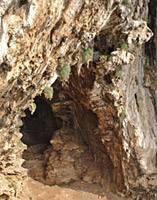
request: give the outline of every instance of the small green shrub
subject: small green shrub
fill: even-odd
[[[132,191],[131,194],[132,197],[136,197],[136,192],[134,191]]]
[[[20,126],[15,126],[16,130],[19,131],[20,131]]]
[[[126,115],[124,111],[122,111],[119,117],[121,124],[126,117]]]
[[[128,0],[123,0],[122,3],[126,5],[128,8],[133,9],[133,4]]]
[[[62,68],[61,66],[60,72],[61,80],[63,81],[67,81],[69,78],[71,70],[71,66],[65,63],[63,66]]]
[[[53,97],[53,87],[46,86],[44,89],[44,95],[46,99],[50,99],[50,101]]]
[[[127,47],[127,45],[124,41],[120,41],[118,45],[118,47],[122,49],[126,49]]]
[[[64,59],[63,58],[59,58],[58,60],[58,64],[56,68],[57,71],[61,78],[61,81],[67,81],[69,78],[71,70],[71,66],[69,64],[65,63]]]
[[[18,142],[18,147],[23,148],[24,146],[24,145],[20,139]]]
[[[61,70],[61,66],[58,64],[56,68],[56,69],[59,73]]]
[[[82,58],[83,62],[87,62],[88,61],[91,59],[92,59],[93,55],[93,50],[89,48],[85,49],[82,53]]]
[[[122,66],[118,66],[116,69],[116,71],[115,75],[121,79],[122,80],[123,80],[122,71]]]

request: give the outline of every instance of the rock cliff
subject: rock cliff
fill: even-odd
[[[35,97],[42,99],[50,106],[43,108],[48,111],[37,117],[43,120],[43,129],[38,127],[39,121],[37,123],[35,132],[42,132],[50,142],[50,146],[45,148],[43,160],[45,165],[44,174],[40,181],[49,184],[69,183],[71,180],[81,178],[88,182],[99,182],[104,187],[114,192],[139,191],[145,192],[157,190],[157,59],[157,37],[155,1],[143,0],[135,1],[123,0],[61,0],[9,0],[0,0],[0,14],[1,18],[0,29],[0,150],[1,157],[0,164],[0,197],[15,199],[20,191],[22,182],[27,176],[27,171],[22,166],[23,160],[23,150],[35,143],[27,143],[25,139],[21,141],[22,135],[25,131],[28,135],[28,128],[23,127],[28,124],[29,119],[28,115],[33,116],[43,103],[36,101]],[[83,172],[83,162],[91,163],[92,157],[96,166]],[[58,159],[68,162],[66,172],[62,173],[64,166]],[[33,139],[40,143],[39,135],[34,134]],[[84,156],[84,160],[78,160],[79,155]],[[54,168],[61,171],[56,174]],[[80,168],[80,172],[75,172],[76,168]],[[69,167],[73,172],[68,174]],[[52,114],[47,110],[52,109]],[[88,174],[94,174],[90,178]],[[56,156],[59,151],[60,157]],[[74,134],[77,135],[73,141]],[[44,140],[44,135],[40,139]],[[76,154],[71,155],[71,151]],[[71,139],[72,143],[67,142]],[[35,119],[33,123],[35,128]]]

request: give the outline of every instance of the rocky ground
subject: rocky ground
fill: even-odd
[[[25,200],[46,200],[44,199],[51,200],[97,200],[99,199],[104,200],[124,200],[124,198],[116,196],[108,192],[103,191],[101,187],[97,185],[89,185],[84,188],[84,186],[81,182],[79,183],[78,183],[81,188],[82,189],[73,189],[64,187],[56,186],[47,186],[30,178],[28,178],[28,180],[24,183],[22,192],[19,196],[18,199]],[[128,200],[130,199],[128,198],[127,198]]]
[[[104,190],[100,184],[101,180],[101,172],[96,166],[92,158],[92,156],[89,152],[86,145],[78,141],[77,135],[72,135],[73,132],[69,133],[68,129],[62,138],[57,130],[56,133],[51,141],[52,146],[45,144],[31,145],[28,149],[24,151],[23,156],[24,160],[23,167],[28,169],[28,178],[24,182],[22,191],[17,198],[23,200],[43,200],[47,199],[60,200],[64,199],[67,200],[95,200],[99,199],[106,200],[111,200],[115,199],[120,200],[124,199],[124,198],[116,196],[111,193]],[[47,166],[46,164],[47,160],[49,160]],[[71,140],[68,138],[71,137]],[[54,148],[54,150],[51,149]]]

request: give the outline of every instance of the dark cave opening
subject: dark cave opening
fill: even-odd
[[[58,83],[54,85],[54,96],[51,101],[47,101],[43,96],[34,98],[34,101],[36,105],[36,110],[32,116],[29,110],[25,111],[27,117],[22,118],[23,122],[21,129],[23,136],[21,139],[23,143],[27,145],[27,149],[23,153],[23,159],[25,160],[22,166],[28,170],[27,175],[37,181],[41,182],[47,185],[58,185],[75,189],[81,189],[82,187],[90,190],[89,184],[97,184],[99,192],[102,190],[101,181],[101,171],[100,166],[94,159],[94,155],[90,146],[94,145],[95,142],[93,137],[90,136],[97,125],[96,115],[86,108],[81,106],[78,100],[77,104],[74,99],[70,97],[69,92]],[[82,131],[83,126],[84,126],[84,130]],[[77,98],[73,92],[73,95]],[[78,127],[80,123],[81,127]]]
[[[49,143],[53,133],[53,131],[57,130],[60,126],[62,122],[61,123],[62,120],[58,118],[54,117],[51,106],[48,103],[43,97],[37,96],[34,100],[34,101],[36,105],[36,109],[33,115],[31,115],[31,113],[28,108],[25,112],[26,116],[27,117],[22,118],[23,124],[23,125],[21,128],[21,132],[23,135],[23,137],[21,139],[22,142],[28,146],[39,144],[51,144]]]
[[[72,70],[73,76],[71,76],[68,85],[64,85],[58,81],[53,85],[54,93],[53,99],[51,101],[47,101],[43,96],[34,98],[37,107],[35,113],[31,116],[29,110],[26,110],[26,117],[22,119],[24,124],[20,131],[23,133],[22,141],[27,145],[27,149],[24,151],[23,156],[24,161],[23,167],[28,169],[28,176],[47,185],[58,185],[75,189],[88,188],[89,189],[88,185],[97,184],[102,189],[101,187],[111,189],[115,192],[116,188],[116,182],[120,180],[121,184],[119,187],[121,191],[123,181],[119,175],[118,180],[116,176],[119,169],[115,168],[109,155],[108,151],[113,151],[114,146],[107,141],[104,145],[101,139],[106,137],[103,133],[106,124],[106,119],[108,119],[107,113],[115,113],[114,107],[111,105],[106,108],[109,110],[101,110],[98,114],[94,112],[90,106],[89,95],[92,89],[95,78],[93,72],[85,68],[83,68],[81,76],[78,76],[77,72],[73,69]],[[99,121],[98,115],[103,120]],[[109,144],[109,150],[105,147]],[[84,75],[89,78],[85,80]],[[26,140],[25,136],[28,136],[28,140]],[[111,99],[108,103],[112,104]],[[117,144],[116,149],[120,148]]]

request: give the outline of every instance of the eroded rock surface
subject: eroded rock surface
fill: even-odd
[[[155,58],[156,42],[155,15],[152,8],[156,6],[147,0],[131,1],[112,0],[108,1],[68,0],[63,1],[59,0],[53,1],[49,0],[15,1],[1,0],[0,5],[1,26],[0,33],[0,117],[0,152],[1,156],[0,165],[0,197],[15,199],[21,189],[20,185],[26,175],[22,166],[22,152],[26,146],[21,143],[19,129],[22,125],[21,117],[25,117],[24,110],[31,107],[31,112],[35,111],[34,99],[37,95],[41,95],[45,87],[50,87],[57,79],[62,80],[56,68],[60,60],[64,60],[65,64],[72,68],[69,80],[59,89],[65,91],[73,102],[72,115],[80,133],[94,156],[102,175],[101,184],[114,192],[121,191],[125,188],[139,188],[143,190],[156,190],[157,185],[156,181],[157,123],[157,114],[156,107],[157,103],[156,62]],[[50,160],[47,160],[46,176],[50,183],[59,183],[60,179],[54,181],[55,174],[52,169],[61,165],[58,160],[52,167]],[[60,141],[64,144],[60,150],[62,159],[70,150],[75,151],[80,155],[85,149],[77,148],[78,142],[71,146],[65,141]],[[57,151],[55,144],[57,133],[52,138],[49,150],[50,158],[54,158]],[[88,48],[92,49],[94,55],[86,63],[83,59],[83,53]],[[73,166],[73,179],[67,174],[66,182],[82,176],[83,171],[76,175]],[[148,13],[152,14],[150,18],[151,27],[154,32],[154,36],[147,24]],[[153,36],[152,41],[145,46],[141,45],[148,41]],[[68,122],[66,116],[63,120],[64,127]],[[69,130],[64,134],[72,134],[73,139],[73,130]],[[72,153],[72,163],[76,162]],[[57,176],[63,176],[60,172]],[[12,178],[7,180],[8,176]],[[67,147],[66,151],[62,150]]]

